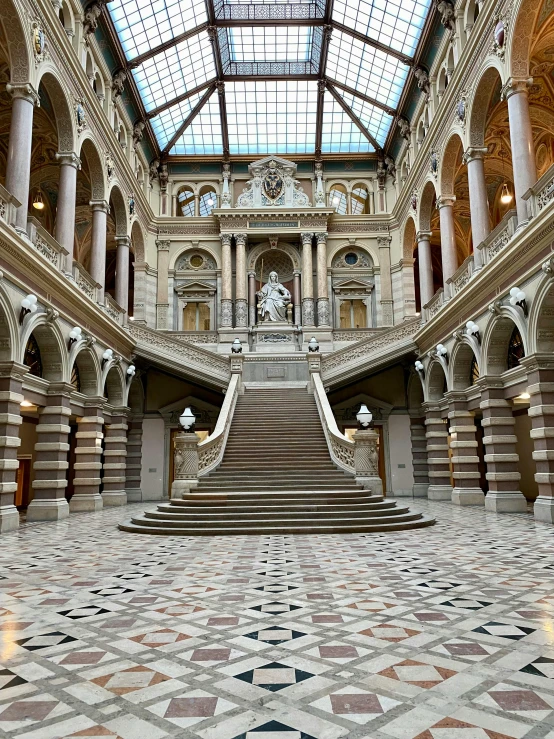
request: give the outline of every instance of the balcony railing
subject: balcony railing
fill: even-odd
[[[107,314],[116,322],[121,325],[123,325],[126,312],[111,296],[107,293],[105,293],[104,298],[104,309]]]
[[[493,259],[506,247],[511,240],[517,228],[517,214],[515,208],[506,213],[500,222],[488,235],[481,243],[478,247],[482,254],[484,265],[488,264]]]
[[[0,219],[10,225],[14,222],[16,208],[20,206],[20,202],[4,187],[0,184]]]
[[[550,205],[554,200],[554,165],[552,165],[524,195],[523,198],[527,201],[528,217],[530,219],[536,217],[543,210]]]
[[[68,253],[44,228],[37,219],[33,217],[29,217],[27,223],[27,233],[30,240],[37,251],[53,266],[59,271],[63,271],[64,261]]]
[[[469,255],[464,261],[452,277],[447,280],[448,292],[450,299],[458,293],[467,285],[475,271],[473,255]]]
[[[92,277],[79,262],[75,261],[73,263],[73,277],[75,284],[79,290],[89,297],[93,302],[98,303],[98,296],[101,285],[95,281]]]

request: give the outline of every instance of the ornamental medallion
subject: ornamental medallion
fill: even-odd
[[[278,198],[282,192],[283,188],[283,181],[276,169],[272,166],[267,172],[266,176],[263,182],[263,187],[265,195],[271,200],[274,200]],[[273,161],[271,164],[274,165]]]

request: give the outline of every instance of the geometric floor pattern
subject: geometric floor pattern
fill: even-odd
[[[525,514],[503,515],[417,499],[412,506],[437,518],[434,528],[378,534],[174,538],[138,536],[117,531],[117,522],[154,505],[137,504],[72,517],[56,524],[28,524],[0,539],[0,737],[27,739],[105,738],[110,739],[337,739],[554,739],[554,529]]]

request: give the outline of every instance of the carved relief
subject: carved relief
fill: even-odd
[[[295,163],[278,157],[267,157],[249,165],[249,171],[252,177],[247,183],[237,201],[237,207],[244,208],[281,206],[296,207],[311,206],[307,196],[303,191],[295,177],[297,167]]]

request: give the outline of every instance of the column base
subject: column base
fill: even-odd
[[[19,513],[15,505],[0,506],[0,533],[5,533],[19,529],[20,522]]]
[[[483,506],[485,501],[485,496],[483,491],[479,487],[471,488],[458,488],[454,487],[452,491],[452,503],[461,506]]]
[[[452,487],[448,485],[429,485],[428,490],[428,499],[437,501],[446,500],[451,501],[452,497]]]
[[[520,491],[508,491],[506,492],[489,492],[485,498],[485,510],[501,513],[506,512],[510,513],[515,512],[527,512],[527,500]]]
[[[536,520],[550,523],[554,523],[554,498],[549,496],[540,496],[534,501],[534,516]]]
[[[127,500],[128,503],[142,502],[143,498],[142,490],[134,488],[126,490]]]
[[[92,512],[102,510],[103,506],[103,501],[102,496],[98,493],[92,494],[74,494],[69,503],[69,512]]]
[[[125,491],[104,491],[101,496],[103,501],[103,506],[123,506],[127,504],[127,496]]]
[[[53,521],[62,520],[69,517],[69,504],[65,498],[57,499],[35,499],[28,505],[26,518],[28,522],[37,521]]]
[[[365,489],[369,490],[372,494],[379,495],[383,495],[383,486],[382,481],[380,477],[368,476],[356,476],[356,482],[361,485]]]
[[[412,490],[414,498],[427,498],[428,494],[429,484],[427,483],[414,483]]]

